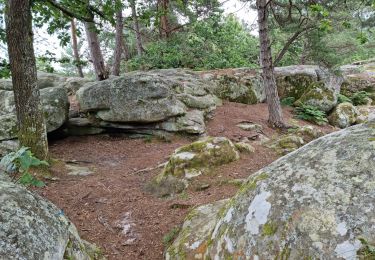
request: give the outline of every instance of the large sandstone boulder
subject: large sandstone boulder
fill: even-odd
[[[189,215],[178,237],[166,253],[166,259],[347,259],[364,259],[375,252],[371,251],[375,243],[375,154],[374,121],[365,124],[354,126],[325,136],[283,157],[249,177],[238,193],[224,206],[217,204],[208,205],[196,209],[195,213]]]
[[[38,71],[37,76],[38,80],[37,82],[40,89],[55,87],[62,87],[66,88],[69,93],[74,93],[85,84],[92,81],[91,79],[75,77],[70,77],[62,76],[57,74],[49,73]],[[0,79],[0,90],[12,90],[13,88],[11,79]]]
[[[196,73],[185,70],[170,70],[158,70],[147,72],[136,72],[128,73],[121,77],[115,77],[104,81],[87,84],[77,92],[77,98],[81,111],[93,114],[96,119],[96,127],[130,128],[137,129],[163,130],[173,132],[183,132],[195,134],[201,134],[205,132],[205,116],[219,105],[221,100],[212,94],[212,83],[202,79]]]
[[[337,127],[341,128],[345,128],[350,126],[356,123],[359,113],[355,106],[348,102],[344,102],[337,105],[328,118],[330,124]]]
[[[45,116],[46,120],[47,127],[47,131],[51,132],[59,128],[67,121],[68,117],[69,103],[66,89],[62,87],[54,87],[50,88],[40,89],[40,94]],[[13,92],[11,91],[0,90],[0,141],[10,139],[16,138],[17,134],[17,124],[16,111]]]
[[[211,71],[205,71],[201,72],[201,76],[205,79],[215,82],[214,94],[223,99],[228,100],[234,102],[248,104],[253,104],[260,103],[265,101],[265,93],[260,75],[255,69],[241,68],[237,69],[231,69]]]
[[[21,186],[8,181],[4,174],[0,172],[0,255],[0,259],[31,259],[53,259],[60,260],[65,259],[88,260],[97,259],[101,258],[99,250],[93,245],[81,239],[74,225],[66,217],[63,212],[54,205],[41,197]]]
[[[303,94],[295,103],[296,107],[302,104],[313,106],[325,112],[329,112],[331,110],[336,106],[337,102],[337,94],[334,89],[327,87],[325,84],[322,83],[318,84],[313,88]]]
[[[228,139],[224,137],[206,137],[202,139],[185,146],[179,148],[172,154],[163,171],[163,172],[154,178],[148,187],[150,191],[162,196],[181,192],[188,185],[189,181],[203,174],[210,174],[213,168],[239,159],[239,153],[233,143]]]
[[[345,95],[350,97],[355,93],[361,91],[366,91],[371,93],[375,92],[375,61],[363,61],[365,62],[360,62],[349,65],[345,65],[340,68],[342,72],[344,77],[344,81],[341,87],[341,92]]]

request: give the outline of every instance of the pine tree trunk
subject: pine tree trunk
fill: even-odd
[[[170,32],[168,17],[168,9],[169,1],[167,0],[158,0],[158,9],[160,9],[162,13],[160,17],[160,24],[159,28],[160,38],[165,39],[169,38]]]
[[[74,57],[75,61],[74,61],[76,66],[79,77],[84,77],[81,64],[80,58],[78,50],[77,36],[75,20],[73,18],[71,21],[71,27],[72,41],[72,45]]]
[[[104,80],[108,78],[108,73],[106,70],[104,61],[100,46],[99,39],[98,40],[97,30],[94,23],[92,22],[86,22],[84,23],[88,44],[89,44],[90,54],[97,80]],[[93,21],[93,14],[90,14]]]
[[[119,76],[120,72],[120,68],[122,52],[123,48],[123,23],[122,10],[118,10],[116,14],[116,25],[115,44],[114,57],[112,69],[112,74],[116,76]]]
[[[142,56],[143,53],[142,40],[140,32],[138,19],[137,15],[136,8],[135,0],[130,0],[130,3],[132,12],[133,26],[136,36],[136,42],[137,52],[138,56]]]
[[[260,62],[262,69],[262,74],[268,107],[269,113],[269,122],[272,127],[282,128],[286,126],[285,125],[283,120],[281,107],[277,89],[272,58],[271,48],[270,43],[268,25],[268,21],[267,0],[257,0],[258,22],[259,31],[260,49]]]
[[[40,99],[40,93],[37,84],[37,72],[33,44],[32,19],[30,1],[26,0],[8,0],[6,3],[6,31],[13,87],[18,123],[18,138],[21,146],[29,147],[32,152],[40,159],[47,159],[48,155],[48,145],[45,120]]]

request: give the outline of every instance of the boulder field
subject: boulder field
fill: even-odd
[[[63,135],[86,135],[117,131],[140,134],[175,133],[202,135],[206,130],[205,121],[211,117],[214,110],[224,100],[249,104],[265,102],[265,95],[259,70],[243,68],[199,72],[181,69],[169,69],[127,73],[119,77],[114,77],[98,82],[87,79],[66,77],[42,72],[38,72],[38,83],[41,90],[41,97],[46,117],[48,133],[58,130]],[[342,128],[367,120],[367,115],[372,108],[347,108],[351,105],[341,105],[337,107],[340,95],[344,94],[348,97],[360,98],[359,92],[366,95],[366,99],[370,104],[375,96],[374,63],[363,62],[341,67],[339,73],[334,74],[317,66],[303,65],[275,68],[278,91],[281,99],[290,99],[295,106],[310,105],[327,113],[332,125]],[[10,141],[16,137],[16,116],[11,80],[0,80],[0,154],[16,146]]]
[[[231,199],[197,207],[187,217],[178,236],[172,245],[167,249],[165,259],[347,259],[370,259],[374,258],[375,232],[375,143],[375,120],[367,123],[351,127],[322,137],[283,157],[250,176],[235,196]]]

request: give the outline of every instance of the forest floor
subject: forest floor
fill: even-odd
[[[69,176],[63,163],[57,163],[52,170],[56,180],[47,181],[47,186],[38,190],[40,194],[55,203],[77,227],[81,237],[100,246],[108,259],[162,259],[165,248],[163,237],[181,225],[188,212],[195,206],[212,202],[233,196],[239,188],[238,183],[229,181],[247,177],[280,157],[272,150],[254,142],[255,153],[246,154],[242,152],[240,160],[215,169],[214,178],[199,176],[195,183],[205,184],[200,186],[191,185],[186,192],[173,198],[158,198],[144,190],[144,185],[162,170],[158,165],[165,162],[175,149],[194,140],[188,137],[176,136],[169,142],[158,139],[133,139],[123,135],[98,135],[96,136],[70,137],[52,142],[50,148],[52,156],[61,162],[72,161],[80,165],[89,167],[94,173],[87,176]],[[242,130],[235,125],[242,121],[249,121],[262,125],[264,134],[270,138],[279,135],[277,131],[267,126],[267,104],[246,105],[227,102],[214,111],[214,117],[207,124],[207,133],[211,136],[224,136],[236,141],[244,137],[252,137],[254,133]],[[284,116],[288,122],[293,116],[290,108],[284,108]],[[318,127],[326,133],[334,130],[328,127]],[[297,121],[302,126],[307,122]]]

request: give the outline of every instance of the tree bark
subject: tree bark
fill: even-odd
[[[34,51],[33,46],[32,18],[31,9],[31,1],[27,0],[8,0],[6,3],[6,31],[9,57],[12,76],[13,89],[18,123],[18,138],[21,146],[29,147],[36,157],[40,159],[47,159],[48,155],[48,145],[45,120],[42,105],[40,99],[40,93],[37,84],[37,71]]]
[[[142,56],[143,52],[142,42],[142,38],[140,32],[138,19],[137,15],[136,8],[135,0],[130,0],[131,11],[132,11],[133,26],[136,36],[136,42],[137,52],[138,56]]]
[[[116,14],[116,25],[115,32],[116,30],[115,37],[115,46],[113,62],[112,69],[112,74],[116,76],[119,76],[120,72],[121,56],[122,56],[123,46],[123,23],[122,10],[118,10]]]
[[[80,58],[78,50],[78,45],[76,28],[76,24],[74,18],[71,21],[71,27],[72,41],[72,45],[74,57],[75,60],[74,60],[77,70],[78,75],[83,78],[84,77],[81,64]]]
[[[169,38],[170,34],[170,31],[168,17],[168,10],[169,0],[158,0],[158,9],[161,10],[160,20],[160,24],[159,28],[160,38],[165,39]]]
[[[277,89],[273,66],[271,49],[269,35],[268,23],[268,19],[267,0],[257,0],[256,2],[258,14],[258,26],[259,30],[260,50],[260,61],[262,69],[262,76],[265,90],[269,113],[269,117],[268,121],[272,127],[282,128],[286,126],[285,125],[283,120],[281,107]]]
[[[108,73],[105,67],[105,65],[104,61],[99,42],[97,31],[95,24],[96,23],[90,22],[86,22],[84,23],[88,44],[89,44],[90,54],[97,80],[102,81],[100,80],[104,80],[108,78]],[[94,17],[92,13],[89,13],[93,20]]]

